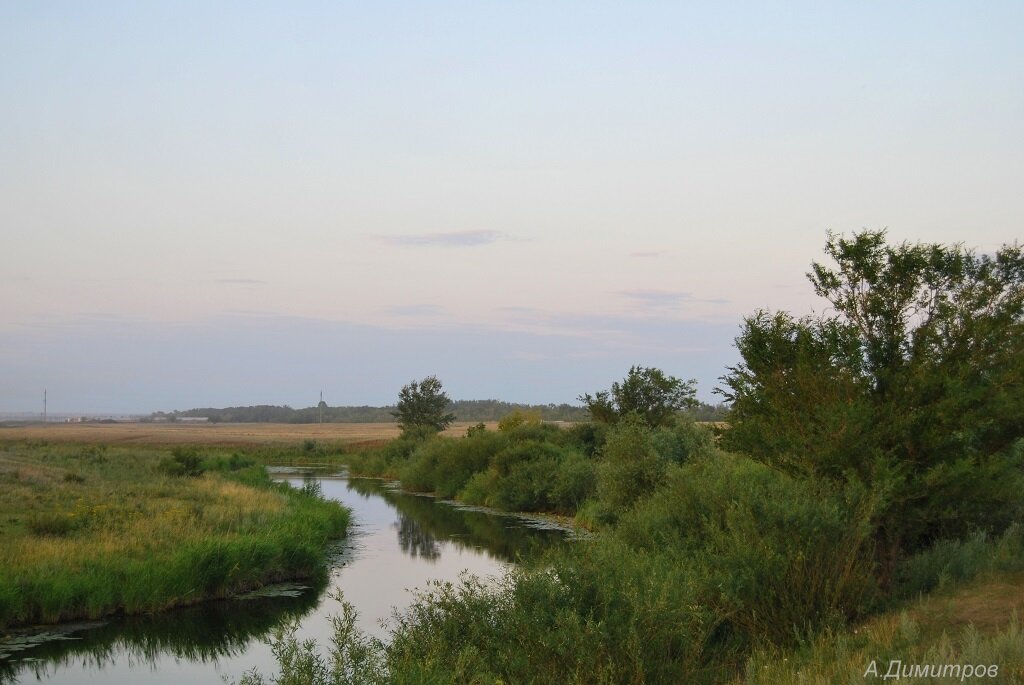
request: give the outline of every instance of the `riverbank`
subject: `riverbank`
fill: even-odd
[[[423,593],[397,620],[367,679],[387,673],[393,682],[561,682],[825,683],[863,681],[873,658],[883,677],[892,662],[947,665],[983,663],[1015,678],[1021,665],[1021,625],[997,601],[1019,595],[1024,567],[1024,535],[1019,523],[973,536],[940,540],[899,558],[889,585],[876,576],[875,516],[885,502],[861,485],[798,478],[743,455],[721,451],[703,430],[686,424],[654,429],[628,423],[611,427],[581,426],[563,432],[528,424],[501,431],[477,431],[463,439],[399,439],[374,450],[355,451],[330,457],[348,463],[352,472],[397,478],[406,489],[501,510],[575,512],[576,521],[595,522],[599,536],[545,556],[542,565],[522,567],[495,585],[468,579]],[[968,595],[943,605],[946,595],[978,582],[977,602]],[[334,645],[336,653],[362,647],[358,636]],[[298,648],[287,636],[277,649]]]
[[[901,608],[875,616],[843,632],[823,635],[799,649],[788,651],[767,648],[756,651],[748,660],[744,674],[732,685],[826,685],[843,682],[883,682],[886,675],[899,674],[899,682],[918,683],[972,681],[976,678],[1003,683],[1024,683],[1024,573],[993,574],[962,587],[925,596]],[[928,677],[919,676],[921,666],[927,669]],[[947,677],[930,677],[933,672],[946,673]],[[966,676],[968,665],[973,676]]]
[[[324,571],[326,542],[346,534],[350,513],[338,504],[320,499],[314,489],[304,491],[273,483],[261,467],[239,455],[134,447],[106,447],[94,445],[9,443],[0,447],[0,553],[0,628],[25,623],[48,623],[120,613],[149,612],[231,595],[282,580],[312,577]]]

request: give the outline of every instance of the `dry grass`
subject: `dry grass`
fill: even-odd
[[[397,437],[400,433],[399,427],[392,423],[345,423],[311,424],[245,423],[204,424],[132,423],[116,424],[83,423],[79,424],[32,424],[16,426],[0,426],[0,441],[42,441],[66,443],[119,445],[200,445],[233,446],[301,443],[305,440],[314,440],[321,443],[368,443],[381,442]],[[450,436],[463,436],[475,422],[455,422],[444,434]],[[496,421],[487,424],[489,430],[497,427]]]
[[[209,471],[200,477],[171,477],[161,468],[168,451],[150,447],[100,447],[50,443],[0,446],[0,630],[5,624],[99,617],[111,611],[146,611],[222,596],[281,578],[307,576],[322,568],[324,542],[345,530],[348,515],[338,506],[270,483],[263,470]]]
[[[983,634],[988,634],[1008,624],[1014,615],[1024,617],[1024,573],[1006,575],[996,579],[964,589],[951,596],[932,596],[924,599],[907,614],[921,625],[923,630],[935,633],[950,629],[955,630],[971,625]]]
[[[805,649],[787,653],[769,649],[757,652],[749,661],[744,677],[736,681],[736,685],[830,685],[844,683],[882,682],[880,677],[865,677],[864,673],[873,660],[884,675],[891,660],[899,660],[904,664],[982,664],[999,666],[999,677],[987,682],[1024,684],[1024,625],[1020,622],[1024,612],[1024,574],[1008,574],[983,580],[949,594],[924,597],[903,611],[888,613],[872,618],[846,633],[824,636]],[[935,678],[903,677],[901,683],[928,683],[959,682],[958,678]]]

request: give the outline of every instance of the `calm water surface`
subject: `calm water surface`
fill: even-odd
[[[311,479],[319,480],[324,497],[338,500],[353,510],[353,527],[349,537],[334,548],[328,581],[316,587],[285,585],[275,589],[275,596],[219,601],[154,615],[68,625],[16,635],[14,640],[0,641],[0,683],[179,683],[220,685],[237,680],[244,672],[254,668],[268,674],[277,670],[266,640],[277,625],[289,621],[299,620],[298,636],[326,642],[331,632],[328,617],[340,613],[340,604],[329,596],[337,589],[356,607],[363,631],[384,638],[388,632],[381,623],[390,617],[394,607],[407,607],[415,588],[425,588],[430,580],[456,580],[463,571],[483,577],[499,575],[519,559],[529,558],[552,546],[566,543],[566,533],[527,519],[464,508],[430,498],[399,492],[376,480],[280,473],[276,477],[298,486]]]

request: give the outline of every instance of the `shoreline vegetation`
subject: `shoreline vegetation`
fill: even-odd
[[[830,234],[824,250],[832,263],[813,263],[808,279],[830,306],[824,315],[759,311],[745,319],[736,346],[742,360],[722,378],[729,425],[715,435],[681,411],[694,400],[694,383],[638,366],[611,389],[581,396],[592,421],[561,429],[517,411],[491,429],[481,424],[457,441],[435,435],[452,421],[436,376],[405,386],[399,394],[403,436],[384,445],[340,456],[354,472],[397,478],[406,489],[500,509],[570,515],[599,533],[513,570],[496,583],[473,578],[431,586],[394,618],[387,642],[357,632],[353,608],[344,604],[328,654],[284,629],[274,637],[281,682],[324,683],[766,683],[944,682],[983,677],[997,682],[1024,683],[1024,632],[1017,609],[1024,606],[1024,433],[1019,419],[1024,402],[1024,249],[1014,244],[981,256],[959,245],[886,243],[884,232],[863,231],[849,239]],[[252,672],[243,685],[269,682]]]
[[[231,596],[275,582],[320,576],[325,572],[328,540],[346,535],[350,513],[336,503],[323,500],[314,489],[300,490],[272,482],[263,467],[243,453],[193,447],[166,449],[79,444],[9,443],[0,444],[0,597],[0,630],[20,625],[95,618],[114,613],[144,613]]]
[[[555,495],[568,482],[580,483],[573,521],[599,533],[515,570],[495,584],[472,578],[427,588],[396,621],[388,643],[358,634],[351,606],[336,621],[337,633],[328,659],[284,629],[274,637],[284,681],[309,682],[667,682],[775,684],[861,682],[873,659],[883,675],[893,659],[908,664],[984,662],[1001,667],[996,682],[1024,683],[1024,530],[1018,522],[997,535],[979,532],[965,539],[941,541],[900,561],[895,585],[886,592],[878,586],[870,553],[870,522],[878,504],[867,491],[808,483],[718,447],[713,430],[682,417],[653,428],[628,419],[615,425],[585,424],[564,429],[514,414],[497,430],[473,430],[463,438],[411,434],[375,448],[312,449],[305,460],[348,466],[349,474],[396,479],[405,490],[508,511],[567,519],[572,508]],[[245,685],[269,682],[254,672],[241,681]],[[577,458],[585,453],[593,471],[580,467]],[[351,679],[332,680],[334,672],[346,672]]]

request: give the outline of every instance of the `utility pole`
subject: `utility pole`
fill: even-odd
[[[322,418],[324,402],[323,399],[323,393],[321,389],[320,394],[320,401],[318,405],[319,413],[319,423],[322,424]]]
[[[46,423],[47,421],[47,389],[44,388],[44,403],[43,422]]]

